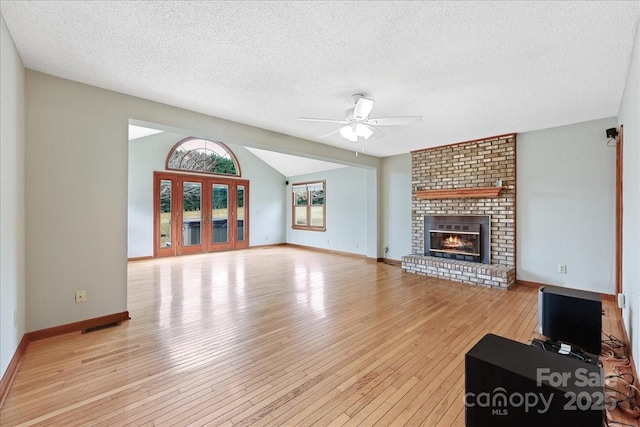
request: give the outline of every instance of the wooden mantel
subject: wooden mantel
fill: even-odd
[[[429,190],[419,190],[414,192],[414,193],[418,199],[450,199],[473,198],[494,198],[498,196],[504,187],[494,187],[481,187],[467,188],[451,189]]]

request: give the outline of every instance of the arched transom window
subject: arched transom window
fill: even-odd
[[[227,146],[222,143],[199,138],[189,137],[178,142],[169,153],[166,164],[166,169],[221,175],[241,176],[239,166],[234,154]]]

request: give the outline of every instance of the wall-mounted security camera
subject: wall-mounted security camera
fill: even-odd
[[[606,134],[607,138],[611,138],[614,139],[617,137],[618,133],[617,129],[615,128],[610,128],[606,129]]]

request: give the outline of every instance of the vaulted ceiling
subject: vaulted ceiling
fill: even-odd
[[[617,115],[624,88],[634,37],[640,17],[640,2],[416,2],[386,1],[370,2],[276,1],[270,2],[74,1],[30,2],[2,0],[0,9],[26,67],[37,71],[322,143],[360,151],[382,157],[434,146],[493,135],[534,130]],[[353,106],[350,96],[359,92],[376,101],[372,116],[423,115],[422,124],[383,127],[386,136],[352,144],[336,134],[327,138],[318,137],[338,127],[331,123],[301,122],[298,116],[343,119],[345,110]]]

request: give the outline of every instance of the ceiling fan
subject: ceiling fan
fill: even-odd
[[[316,118],[306,118],[300,117],[299,120],[306,121],[336,123],[345,125],[339,128],[320,136],[319,138],[325,138],[338,133],[344,138],[352,142],[357,142],[360,137],[366,140],[373,135],[384,136],[383,132],[376,127],[379,126],[384,126],[407,125],[422,122],[422,116],[403,116],[391,117],[371,118],[370,115],[376,101],[366,98],[361,94],[355,94],[350,97],[356,106],[345,111],[345,120],[324,119]]]

